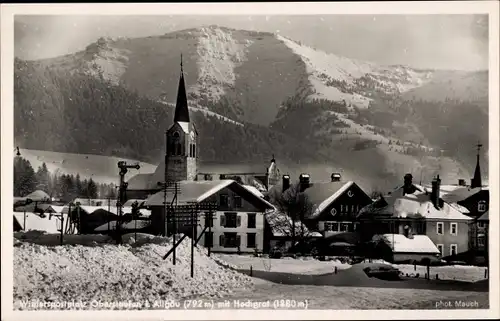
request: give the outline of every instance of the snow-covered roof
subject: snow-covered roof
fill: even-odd
[[[365,207],[360,211],[359,215],[373,214],[388,215],[399,218],[414,217],[423,217],[427,219],[438,219],[461,220],[467,221],[472,219],[470,217],[465,215],[455,207],[445,202],[442,203],[442,207],[438,209],[435,207],[430,198],[430,194],[420,190],[420,187],[416,186],[418,188],[414,193],[402,195],[402,188],[395,191],[392,194],[384,196],[383,201],[378,201]]]
[[[185,133],[189,133],[189,123],[187,122],[177,122],[183,131]]]
[[[469,214],[470,212],[467,208],[457,203],[448,203],[448,205],[454,208],[464,214]]]
[[[471,188],[466,186],[461,186],[461,187],[449,192],[441,193],[441,198],[445,201],[451,203],[456,203],[464,200],[481,191],[482,190],[489,191],[489,187],[486,186],[484,187]]]
[[[241,192],[241,196],[251,197],[260,203],[268,210],[274,210],[274,206],[262,198],[233,180],[214,180],[210,181],[179,181],[179,188],[180,192],[177,197],[177,205],[186,205],[190,203],[200,203],[206,201],[211,196],[223,189],[230,186],[237,193]],[[149,197],[144,204],[146,206],[163,206],[164,198],[164,192],[160,191]],[[167,201],[171,200],[172,196],[172,193],[167,193]]]
[[[49,205],[44,211],[44,213],[60,214],[64,212],[64,206],[56,205]],[[67,212],[66,213],[67,215]]]
[[[34,213],[26,213],[26,221],[24,217],[24,213],[20,212],[14,212],[14,217],[20,225],[24,231],[35,230],[44,231],[48,233],[59,233],[58,228],[60,225],[60,221],[56,216],[46,215],[45,219]],[[25,227],[24,222],[26,222]]]
[[[99,199],[79,198],[75,198],[72,203],[74,204],[79,203],[81,204],[79,205],[94,206],[107,206],[108,204],[112,205],[116,205],[117,200],[113,198],[107,199]]]
[[[41,190],[37,190],[33,192],[24,197],[23,199],[30,199],[33,201],[48,201],[50,200],[50,196],[45,192]]]
[[[115,206],[80,206],[80,209],[90,215],[100,210],[111,213],[111,214],[118,215],[118,208]],[[142,208],[138,211],[144,216],[149,216],[151,211],[144,208]],[[132,211],[132,207],[122,207],[123,214],[131,213]],[[75,209],[75,207],[72,208]]]
[[[243,185],[243,187],[244,187],[252,193],[259,197],[263,198],[264,197],[263,193],[256,188],[256,187],[249,185]]]
[[[292,230],[291,230],[293,223],[292,219],[287,215],[278,211],[273,211],[265,214],[265,218],[271,229],[273,236],[279,237],[280,236],[292,236]],[[311,232],[301,221],[297,220],[294,225],[295,225],[295,234],[313,237],[322,237],[322,234],[318,232]]]
[[[351,187],[354,183],[352,180],[347,182],[332,182],[325,184],[313,184],[311,188],[306,189],[305,193],[311,198],[311,195],[315,195],[316,190],[321,190],[325,193],[331,193],[330,196],[323,200],[318,204],[317,204],[315,209],[311,217],[312,218],[316,217],[321,214],[323,210],[324,210],[332,203],[341,195]],[[314,199],[311,199],[312,202],[315,203]]]
[[[120,228],[124,230],[130,230],[141,229],[146,227],[150,225],[150,221],[144,220],[130,220],[132,221],[122,223],[120,227]],[[110,221],[108,227],[108,223],[106,223],[94,229],[97,232],[102,231],[115,230],[116,228],[116,221]]]
[[[489,221],[489,211],[486,211],[485,213],[480,216],[477,220],[480,221]]]
[[[383,234],[382,237],[383,241],[387,243],[393,250],[394,253],[422,253],[439,254],[440,252],[436,245],[432,241],[428,236],[424,235],[413,235],[412,238],[409,238],[404,235],[400,234]],[[381,237],[376,235],[374,238]]]

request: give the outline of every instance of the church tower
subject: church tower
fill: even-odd
[[[183,71],[182,56],[181,54],[181,69],[173,124],[168,130],[166,134],[167,138],[167,155],[166,155],[168,179],[172,181],[181,181],[185,180],[192,181],[196,180],[197,174],[197,163],[199,151],[198,148],[198,134],[196,129],[190,118],[187,100],[186,88]]]
[[[482,187],[482,183],[480,165],[480,149],[482,146],[479,142],[477,145],[477,161],[475,170],[473,178],[471,180],[471,188]]]
[[[268,190],[269,190],[280,182],[280,173],[279,169],[276,164],[276,161],[273,154],[272,156],[271,163],[267,170],[267,186]]]

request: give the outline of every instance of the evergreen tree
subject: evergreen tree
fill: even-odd
[[[14,192],[14,196],[21,197],[25,196],[32,192],[36,189],[36,175],[34,170],[29,161],[21,157],[17,157],[14,161],[14,182],[13,186]]]
[[[89,198],[97,198],[98,193],[97,192],[97,186],[95,182],[90,178],[87,184],[87,193]]]
[[[75,188],[76,192],[79,197],[84,197],[82,184],[79,172],[76,176],[75,181]]]
[[[49,194],[50,194],[50,173],[47,168],[45,161],[38,169],[36,173],[36,178],[37,184],[36,189],[42,190]]]

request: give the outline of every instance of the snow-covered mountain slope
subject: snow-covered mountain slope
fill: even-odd
[[[174,103],[176,95],[176,82],[178,78],[180,59],[182,54],[190,99],[202,106],[231,119],[266,125],[273,121],[284,101],[293,96],[320,98],[342,102],[358,108],[368,108],[372,102],[379,99],[403,95],[412,99],[424,98],[434,100],[443,96],[451,98],[456,94],[461,98],[472,96],[475,100],[488,94],[481,85],[487,82],[487,78],[472,73],[448,72],[438,72],[430,70],[417,70],[404,65],[384,66],[339,56],[312,48],[276,34],[232,29],[214,25],[172,32],[164,35],[141,38],[101,38],[83,51],[70,55],[39,61],[43,64],[92,74],[125,86],[151,98]],[[434,84],[454,82],[445,94]]]
[[[359,108],[368,108],[372,95],[369,90],[376,90],[389,95],[402,93],[421,86],[431,80],[433,73],[429,71],[424,72],[415,70],[404,66],[381,66],[371,63],[342,57],[306,46],[282,36],[276,36],[282,41],[306,63],[309,79],[315,93],[312,97],[323,98],[335,101],[345,101]]]

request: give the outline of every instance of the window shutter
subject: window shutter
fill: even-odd
[[[224,236],[222,233],[219,237],[219,244],[220,246],[224,246]]]
[[[241,245],[241,237],[242,236],[238,235],[236,237],[236,245],[239,246]]]
[[[225,215],[221,215],[220,225],[221,227],[225,227],[226,219]]]
[[[237,217],[237,227],[240,227],[241,225],[241,217],[239,214]]]

